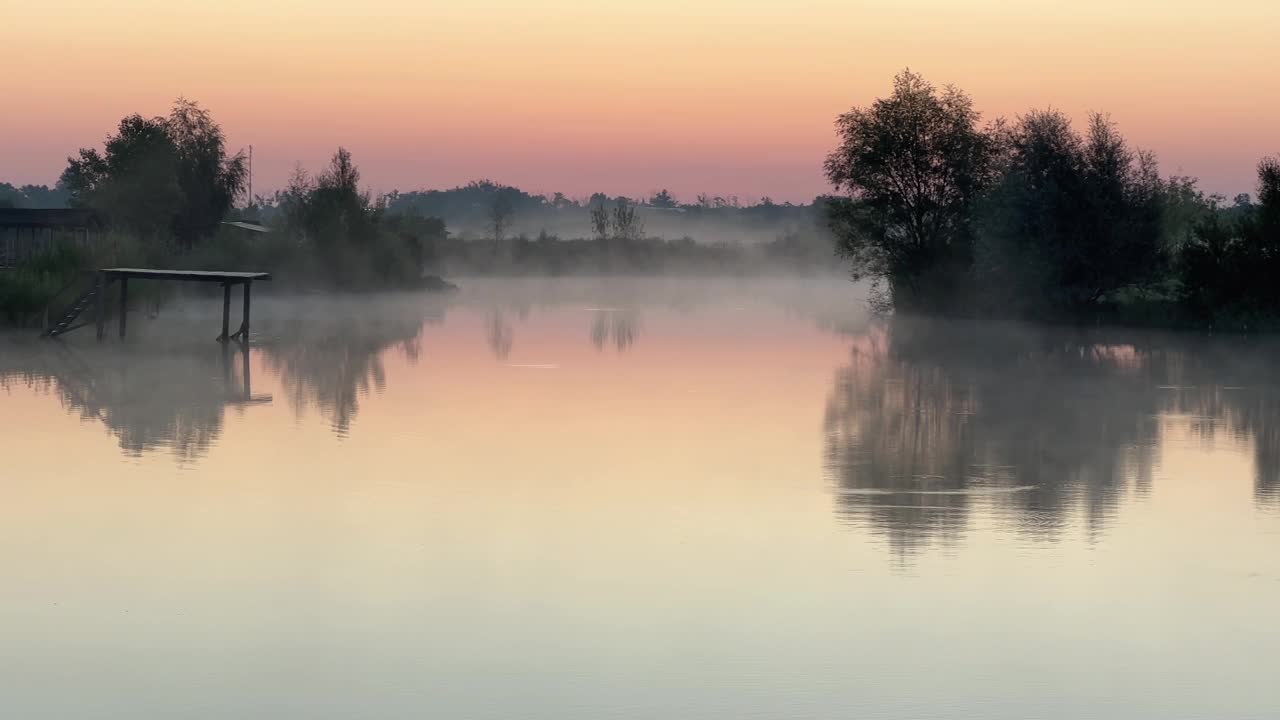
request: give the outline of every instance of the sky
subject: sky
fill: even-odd
[[[803,202],[829,190],[820,165],[835,143],[833,120],[839,113],[888,93],[893,75],[907,66],[939,85],[952,83],[968,91],[988,119],[1052,106],[1082,120],[1091,110],[1109,112],[1133,144],[1157,152],[1165,173],[1197,176],[1205,189],[1230,195],[1253,190],[1257,160],[1280,151],[1280,1],[1256,0],[1216,3],[1182,0],[970,1],[926,0],[743,0],[545,1],[331,0],[224,0],[213,4],[147,0],[0,0],[0,182],[52,184],[77,148],[98,145],[125,114],[163,115],[178,95],[197,100],[223,125],[233,149],[253,145],[255,192],[281,188],[295,167],[320,168],[339,145],[349,148],[373,191],[450,187],[483,177],[539,193],[646,195],[665,186],[685,200],[698,193]]]

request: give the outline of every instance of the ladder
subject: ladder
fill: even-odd
[[[44,331],[42,337],[55,337],[87,325],[88,321],[77,324],[73,324],[84,311],[94,304],[100,292],[105,292],[105,286],[94,283],[90,288],[77,297],[63,314],[57,322]]]

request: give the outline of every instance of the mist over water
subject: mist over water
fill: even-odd
[[[20,717],[788,718],[1273,717],[1280,709],[1271,661],[1280,645],[1280,388],[1273,379],[1280,342],[1161,333],[871,318],[860,287],[836,279],[465,280],[455,295],[255,296],[253,347],[217,346],[218,303],[194,296],[131,320],[129,339],[96,343],[87,329],[54,343],[0,335],[0,417],[4,417],[0,560],[9,591],[0,596],[0,715]]]

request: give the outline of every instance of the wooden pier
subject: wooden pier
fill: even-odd
[[[221,333],[217,338],[217,342],[226,342],[233,339],[247,342],[249,338],[251,289],[253,282],[271,280],[270,273],[165,270],[133,268],[110,268],[100,270],[98,274],[97,319],[97,338],[102,339],[105,334],[105,286],[116,279],[121,283],[120,293],[119,336],[124,337],[126,333],[127,317],[128,283],[130,279],[167,280],[222,283],[223,291],[223,307]],[[238,284],[243,287],[242,312],[242,322],[240,328],[234,333],[229,334],[229,323],[232,286]]]
[[[221,331],[216,340],[224,343],[230,340],[248,341],[250,328],[251,287],[254,281],[268,281],[272,279],[270,273],[147,269],[143,268],[105,268],[97,271],[93,286],[74,301],[70,309],[45,335],[53,337],[85,325],[72,323],[91,303],[95,305],[95,317],[98,340],[105,338],[107,311],[106,303],[107,287],[116,281],[120,281],[119,310],[119,335],[124,338],[127,328],[128,283],[132,279],[220,283],[223,288],[223,307]],[[236,332],[230,333],[231,288],[235,285],[242,285],[242,323]]]

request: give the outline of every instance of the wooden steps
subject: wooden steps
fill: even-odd
[[[87,309],[95,303],[99,292],[106,290],[94,284],[76,299],[57,322],[43,332],[43,337],[55,337],[83,326],[88,323],[73,325],[74,321]]]

